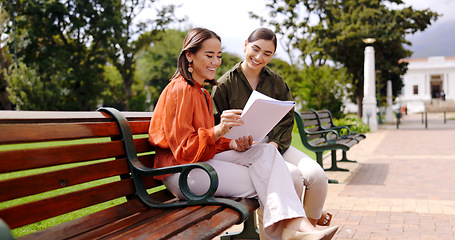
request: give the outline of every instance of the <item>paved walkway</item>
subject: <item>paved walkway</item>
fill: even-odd
[[[442,114],[428,114],[428,129],[421,122],[421,115],[408,115],[403,117],[401,126],[397,130],[395,125],[382,126],[380,130],[367,134],[367,138],[348,152],[348,158],[355,160],[359,163],[339,163],[339,166],[350,169],[350,173],[334,172],[327,172],[328,177],[341,181],[338,185],[330,184],[326,207],[328,211],[334,213],[333,224],[341,227],[334,239],[384,240],[403,239],[439,240],[446,239],[455,239],[455,120],[449,120],[444,124]],[[330,165],[327,159],[326,167]]]
[[[421,123],[421,114],[407,115],[402,118],[402,123],[397,130],[395,125],[381,125],[379,130],[367,134],[367,138],[347,152],[348,158],[359,161],[356,163],[338,163],[339,167],[348,168],[350,172],[326,172],[330,179],[336,179],[341,183],[329,185],[329,192],[325,209],[335,215],[331,225],[338,225],[340,229],[333,239],[380,240],[411,239],[420,240],[443,240],[448,239],[455,240],[455,125],[454,114],[447,114],[448,121],[444,125],[443,114],[428,114],[428,129]],[[330,156],[324,156],[324,167],[330,167]],[[239,226],[235,226],[229,232],[238,230]]]

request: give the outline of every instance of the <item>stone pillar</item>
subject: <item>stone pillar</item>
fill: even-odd
[[[363,110],[362,121],[370,126],[370,130],[374,131],[378,129],[377,113],[377,105],[375,87],[375,55],[373,46],[367,45],[365,49],[364,74],[364,87]]]
[[[391,80],[388,80],[387,83],[387,102],[386,113],[386,117],[385,121],[388,122],[393,122],[393,112],[392,107],[393,103],[392,98],[392,84]]]

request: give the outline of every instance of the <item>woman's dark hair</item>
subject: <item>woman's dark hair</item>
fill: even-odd
[[[194,80],[191,73],[188,71],[189,63],[186,57],[187,52],[194,54],[202,47],[202,43],[206,40],[212,38],[217,38],[221,43],[221,38],[214,32],[210,30],[203,28],[194,28],[188,32],[183,43],[182,49],[179,55],[177,65],[177,69],[172,78],[171,79],[181,76],[191,85],[194,86]],[[216,81],[212,79],[204,80],[212,85],[216,85]]]
[[[249,42],[255,42],[255,41],[263,39],[264,40],[271,40],[274,44],[275,50],[276,52],[277,44],[277,38],[275,33],[271,30],[267,28],[262,27],[253,31],[250,35],[247,40]]]

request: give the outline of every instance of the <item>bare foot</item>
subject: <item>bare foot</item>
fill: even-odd
[[[332,214],[331,214],[327,212],[323,211],[321,216],[322,217],[318,219],[308,218],[309,222],[315,227],[318,225],[323,226],[329,226],[332,219]]]

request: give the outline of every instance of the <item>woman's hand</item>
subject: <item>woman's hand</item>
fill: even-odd
[[[240,116],[243,110],[239,110],[235,109],[233,110],[227,110],[223,111],[220,117],[220,124],[216,125],[214,129],[215,137],[217,141],[221,136],[222,136],[226,134],[233,126],[239,126],[243,124],[243,121],[240,120]]]
[[[254,143],[253,141],[253,137],[250,135],[249,137],[245,136],[242,138],[235,139],[231,140],[230,145],[229,145],[231,149],[241,152],[248,150]]]

